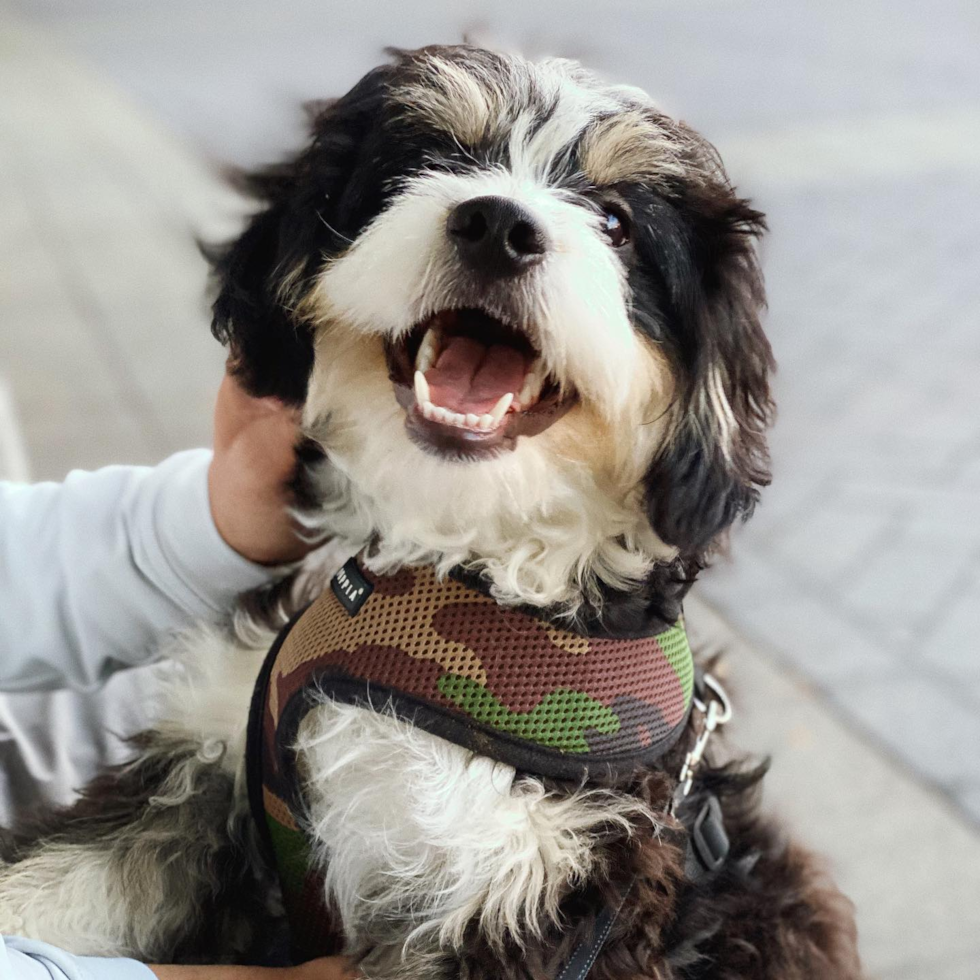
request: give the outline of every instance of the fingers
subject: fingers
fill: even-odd
[[[303,971],[302,980],[357,980],[363,976],[356,968],[351,960],[345,957],[335,956],[333,957],[323,957],[309,961],[298,968]]]

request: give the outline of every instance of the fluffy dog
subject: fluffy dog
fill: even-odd
[[[712,146],[633,88],[610,87],[567,60],[532,63],[465,45],[396,53],[337,101],[316,107],[311,143],[296,157],[246,178],[261,207],[236,242],[212,254],[217,291],[213,324],[250,392],[305,405],[296,487],[298,513],[309,532],[384,572],[418,564],[479,575],[499,603],[538,607],[563,624],[612,636],[654,632],[677,621],[683,597],[727,527],[750,514],[768,474],[771,351],[758,320],[764,292],[753,248],[764,217],[735,193]],[[860,975],[849,907],[802,850],[783,841],[757,814],[754,791],[762,773],[731,766],[701,767],[692,793],[720,796],[732,850],[723,870],[708,882],[689,881],[669,804],[694,730],[658,765],[600,786],[547,782],[447,744],[395,717],[326,700],[306,718],[297,741],[326,895],[339,923],[340,943],[371,978],[547,977],[567,954],[589,897],[633,889],[594,968],[594,978],[848,979]],[[242,785],[245,718],[257,668],[282,622],[327,584],[316,553],[289,583],[246,599],[228,631],[200,631],[181,642],[186,679],[157,730],[137,738],[138,758],[94,782],[79,803],[11,839],[0,878],[0,929],[41,938],[79,952],[163,960],[255,959],[276,941],[277,891],[259,855]]]

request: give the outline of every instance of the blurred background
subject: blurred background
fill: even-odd
[[[223,353],[210,338],[203,292],[205,269],[192,237],[232,235],[242,206],[217,179],[221,164],[253,164],[278,156],[302,138],[301,100],[341,93],[382,58],[382,47],[473,39],[536,54],[570,55],[612,80],[638,84],[717,143],[736,185],[770,215],[771,233],[764,247],[780,416],[773,440],[775,482],[752,522],[735,536],[731,558],[703,578],[692,615],[707,643],[729,647],[728,673],[741,699],[739,742],[758,752],[776,751],[768,798],[792,830],[828,854],[833,872],[857,903],[868,972],[885,980],[977,980],[980,960],[980,6],[973,0],[772,3],[759,0],[564,0],[396,4],[299,0],[0,0],[0,477],[60,479],[70,468],[157,461],[174,450],[206,442]]]

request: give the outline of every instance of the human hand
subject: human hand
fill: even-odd
[[[294,449],[299,431],[300,410],[286,405],[274,398],[254,398],[245,391],[231,373],[226,372],[217,395],[214,418],[214,456],[209,470],[208,485],[212,517],[221,536],[235,551],[253,562],[270,565],[299,560],[313,547],[299,538],[296,526],[287,509],[290,503],[288,484],[296,465]]]
[[[318,958],[294,967],[276,968],[244,966],[221,966],[153,965],[149,966],[159,980],[356,980],[362,976],[347,958],[336,956]]]
[[[314,959],[295,967],[290,970],[293,975],[291,980],[357,980],[363,976],[354,966],[350,960],[344,957],[334,956]]]

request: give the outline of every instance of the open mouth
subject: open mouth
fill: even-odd
[[[386,346],[389,371],[399,403],[405,408],[409,433],[422,447],[443,455],[474,456],[514,448],[518,435],[533,436],[545,430],[573,405],[577,396],[561,391],[556,381],[549,375],[540,354],[526,333],[483,311],[469,308],[440,311],[420,323],[401,341]]]

